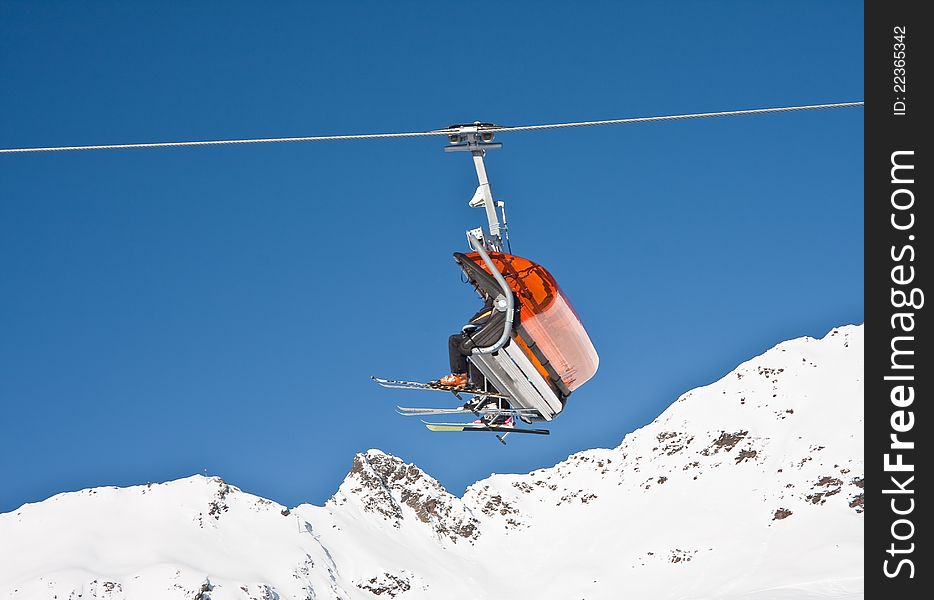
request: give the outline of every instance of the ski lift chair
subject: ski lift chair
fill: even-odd
[[[525,421],[550,421],[562,411],[570,394],[591,378],[597,370],[599,359],[593,344],[570,303],[548,271],[530,260],[501,252],[486,252],[479,243],[474,243],[475,253],[454,253],[454,258],[471,282],[485,293],[498,300],[496,313],[484,327],[465,341],[464,348],[470,351],[469,361],[478,369],[495,389],[509,396],[512,409],[535,409],[537,416],[522,415]],[[511,304],[512,318],[508,318],[509,309]],[[496,269],[495,276],[490,265]]]

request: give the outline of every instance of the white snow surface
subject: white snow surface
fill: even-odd
[[[287,599],[579,599],[817,599],[862,597],[863,477],[863,326],[845,326],[833,330],[820,340],[807,337],[788,341],[745,363],[715,383],[686,392],[652,423],[626,436],[617,448],[582,451],[553,467],[526,474],[496,475],[472,485],[459,499],[417,467],[374,449],[357,455],[336,494],[322,507],[304,504],[292,509],[244,492],[216,477],[195,476],[165,483],[64,493],[0,516],[0,599],[206,600]]]

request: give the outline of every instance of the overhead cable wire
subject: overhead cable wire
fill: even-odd
[[[446,136],[459,132],[459,126],[436,130],[420,132],[385,133],[262,138],[195,141],[182,141],[43,147],[12,148],[0,149],[0,153],[30,153],[99,150],[181,147],[296,142],[333,141],[440,136]],[[767,108],[701,113],[576,122],[519,126],[478,125],[478,130],[493,132],[515,132],[580,127],[629,124],[647,122],[694,119],[828,109],[864,106],[864,101],[839,103]]]
[[[344,135],[292,137],[193,141],[160,142],[70,146],[25,148],[0,149],[0,153],[54,152],[67,151],[98,150],[152,148],[249,144],[295,142],[327,141],[396,138],[447,135],[446,132],[433,132],[418,132]]]
[[[530,131],[565,128],[628,124],[647,122],[693,119],[746,115],[785,112],[853,107],[864,105],[864,101],[827,104],[739,110],[703,113],[642,117],[619,119],[522,126],[491,127],[483,129],[487,131],[498,132],[503,131]]]

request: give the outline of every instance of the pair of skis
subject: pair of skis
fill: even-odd
[[[397,406],[397,412],[404,416],[457,415],[478,415],[483,420],[506,416],[517,418],[538,416],[536,409],[505,409],[493,407],[484,407],[473,409],[462,406],[453,408],[426,408]],[[459,387],[445,386],[438,383],[428,383],[383,379],[374,376],[370,378],[383,388],[417,390],[440,391],[454,394],[458,399],[463,400],[461,393],[480,398],[481,402],[487,399],[510,399],[505,395],[465,386]],[[530,429],[493,424],[492,422],[468,423],[429,422],[422,420],[430,431],[441,432],[496,432],[498,440],[505,444],[504,437],[510,433],[522,433],[542,435],[548,435],[551,431],[543,429]]]

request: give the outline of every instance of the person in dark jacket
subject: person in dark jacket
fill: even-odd
[[[474,315],[460,333],[451,335],[448,343],[451,374],[444,376],[438,382],[443,385],[457,387],[466,387],[470,381],[468,373],[468,362],[469,350],[465,350],[465,344],[473,334],[477,332],[491,320],[495,310],[492,298],[487,296],[483,308]]]
[[[458,334],[451,335],[448,342],[451,373],[437,381],[442,385],[463,388],[469,387],[472,382],[476,389],[488,387],[482,374],[468,362],[467,357],[471,354],[467,342],[485,326],[489,323],[495,313],[494,300],[484,294],[485,302],[483,308],[474,315]],[[476,425],[493,425],[504,428],[514,427],[513,418],[508,412],[490,415],[485,415],[472,423]],[[483,405],[492,406],[496,408],[508,410],[510,406],[507,400],[501,399],[492,399],[481,395],[476,399],[469,402],[464,407],[474,410],[479,408]],[[491,392],[498,392],[494,388]]]

